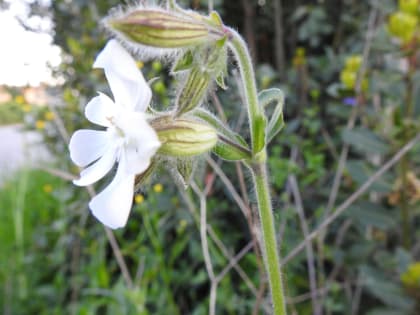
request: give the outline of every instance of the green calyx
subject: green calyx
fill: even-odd
[[[216,145],[218,138],[216,130],[207,124],[193,120],[185,119],[160,118],[150,123],[157,133],[159,139],[162,144],[158,152],[163,155],[177,157],[190,157],[202,154],[208,152]]]
[[[219,32],[193,15],[181,14],[167,11],[152,9],[137,10],[119,18],[115,19],[110,18],[108,23],[110,28],[120,33],[129,40],[135,43],[158,48],[182,48],[200,45],[214,38],[217,38]]]

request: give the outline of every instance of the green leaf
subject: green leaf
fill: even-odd
[[[217,26],[223,26],[223,22],[220,16],[216,11],[212,11],[210,14],[210,18],[211,22],[212,22]]]
[[[221,134],[227,138],[231,141],[236,143],[249,150],[249,147],[247,143],[240,135],[233,131],[216,117],[216,116],[209,112],[201,108],[197,108],[193,113],[196,117],[201,119],[205,121],[215,128],[219,134]]]
[[[373,175],[374,171],[367,162],[362,161],[358,160],[349,160],[346,165],[346,168],[349,175],[359,186],[365,183],[369,178],[369,177]],[[392,185],[393,180],[392,176],[387,173],[380,178],[370,186],[369,191],[375,191],[379,192],[386,193],[390,192],[393,188],[393,183]]]
[[[221,158],[225,160],[232,161],[239,161],[244,160],[251,159],[251,152],[248,150],[242,147],[237,145],[234,145],[221,141],[220,140],[212,150],[213,152]]]
[[[376,308],[373,310],[368,312],[367,315],[408,315],[411,313],[407,312],[406,312],[400,309],[386,308]]]
[[[194,61],[193,55],[191,51],[188,51],[178,59],[173,67],[171,72],[174,73],[183,71],[187,70],[191,68],[193,64],[193,59]]]
[[[176,165],[177,169],[177,170],[183,181],[184,186],[187,187],[189,186],[189,183],[193,173],[194,167],[194,165],[193,160],[189,159],[177,159]]]
[[[365,128],[356,128],[352,130],[345,129],[342,133],[342,137],[344,142],[350,145],[359,151],[365,153],[371,153],[383,155],[387,154],[390,150],[389,145],[371,131]]]
[[[256,154],[260,152],[264,149],[266,142],[266,127],[267,123],[265,117],[261,115],[260,115],[256,117],[255,116],[253,130],[255,131],[253,147],[253,151],[255,155]]]
[[[395,215],[389,210],[377,204],[365,201],[361,201],[354,204],[350,207],[347,212],[347,216],[356,220],[361,224],[365,226],[372,226],[377,228],[386,230],[395,226]]]
[[[376,269],[368,266],[362,266],[360,269],[364,283],[368,291],[373,295],[380,300],[386,305],[395,308],[408,311],[413,307],[413,302],[410,298],[405,295],[403,290],[398,284],[393,282],[387,276]]]
[[[276,104],[273,112],[267,125],[266,131],[267,139],[267,143],[270,143],[275,136],[281,131],[284,126],[283,112],[284,100],[284,93],[280,89],[272,88],[274,89],[269,89],[261,91],[258,96],[258,100],[260,105],[265,109],[269,104],[274,102]]]
[[[220,157],[226,160],[233,161],[237,161],[251,158],[251,152],[248,145],[244,139],[238,134],[233,131],[222,122],[215,116],[211,113],[203,109],[199,108],[194,111],[194,115],[210,124],[214,128],[216,129],[218,134],[219,140],[215,147],[211,150]]]
[[[222,72],[217,76],[216,76],[215,80],[217,85],[222,89],[225,90],[227,89],[227,87],[224,80],[225,75],[222,70]]]

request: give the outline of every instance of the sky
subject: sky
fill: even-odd
[[[5,10],[0,10],[0,36],[1,40],[0,49],[0,85],[19,86],[39,86],[41,83],[54,84],[58,82],[52,76],[50,66],[57,67],[61,61],[59,47],[52,45],[52,38],[50,34],[54,28],[51,19],[47,18],[41,18],[37,16],[29,18],[29,9],[28,4],[35,0],[7,0],[4,2],[9,3],[9,8]],[[25,21],[31,28],[35,28],[42,31],[38,32],[27,31],[20,23],[19,19]],[[42,3],[48,5],[51,0],[43,0]]]

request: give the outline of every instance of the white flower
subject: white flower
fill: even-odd
[[[89,206],[92,212],[97,219],[110,228],[117,228],[122,227],[126,224],[132,203],[135,175],[143,172],[149,167],[151,158],[160,146],[157,134],[147,121],[146,111],[151,99],[151,91],[134,60],[124,48],[115,40],[110,40],[94,62],[93,68],[103,68],[114,98],[114,102],[104,94],[100,93],[87,104],[85,110],[85,115],[88,120],[98,125],[106,127],[104,131],[92,130],[79,130],[74,133],[69,143],[70,155],[74,163],[81,167],[87,167],[80,173],[80,179],[74,181],[75,185],[84,186],[89,185],[97,181],[106,175],[117,161],[118,165],[115,177],[107,187],[90,201]]]

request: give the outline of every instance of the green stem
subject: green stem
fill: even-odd
[[[234,54],[239,66],[248,113],[250,128],[252,148],[252,157],[251,168],[253,175],[253,180],[257,197],[258,207],[261,224],[263,240],[263,250],[269,282],[274,312],[273,315],[286,315],[286,311],[283,285],[280,267],[280,262],[274,224],[274,219],[271,204],[266,165],[265,117],[263,108],[258,101],[254,72],[250,56],[246,44],[240,35],[235,31],[231,29],[227,29],[229,36],[229,45]]]
[[[269,188],[267,180],[267,172],[265,163],[259,163],[252,166],[253,174],[253,178],[256,191],[260,218],[262,229],[262,233],[264,245],[264,251],[272,298],[273,306],[275,315],[285,315],[286,313],[283,283],[280,268],[280,261],[277,248],[277,243],[275,230],[273,213],[271,205]]]
[[[247,104],[252,146],[252,150],[255,155],[257,153],[262,149],[259,144],[261,135],[264,135],[264,130],[261,130],[258,120],[264,117],[263,108],[259,105],[255,80],[254,71],[250,56],[246,44],[240,35],[232,29],[228,29],[231,36],[229,44],[237,60],[239,66],[241,77],[244,87],[244,94]]]

